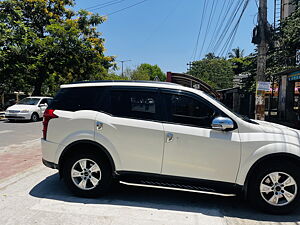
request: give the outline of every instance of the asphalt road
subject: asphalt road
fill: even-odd
[[[10,122],[3,120],[4,121],[0,121],[0,150],[1,152],[1,148],[11,145],[15,144],[19,144],[30,141],[36,140],[41,138],[42,136],[42,123],[41,121],[37,122],[30,122],[24,121]]]
[[[20,173],[32,167],[41,163],[41,151],[40,140],[42,133],[42,122],[25,122],[21,121],[17,122],[0,121],[0,180],[14,175]]]

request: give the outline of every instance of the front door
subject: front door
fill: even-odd
[[[227,116],[201,97],[191,93],[178,93],[165,91],[162,95],[164,96],[165,106],[167,112],[166,119],[167,121],[163,124],[165,132],[165,143],[162,174],[219,181],[234,183],[238,171],[240,159],[240,141],[237,129],[230,131],[218,131],[211,129],[211,123],[213,119],[218,116]]]

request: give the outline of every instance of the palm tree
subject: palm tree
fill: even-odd
[[[232,50],[229,54],[228,52],[228,57],[231,58],[243,58],[244,56],[244,50],[243,50],[238,47],[233,49]]]

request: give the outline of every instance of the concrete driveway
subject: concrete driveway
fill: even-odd
[[[157,225],[168,224],[172,225],[205,224],[243,224],[247,225],[256,224],[300,224],[300,211],[298,210],[293,214],[285,216],[279,216],[263,214],[249,207],[242,201],[235,197],[224,197],[184,192],[137,187],[122,185],[115,186],[109,194],[103,197],[95,199],[85,199],[72,196],[66,188],[56,171],[46,168],[41,165],[37,165],[29,170],[4,180],[0,181],[0,224],[74,224],[135,225],[133,224],[142,225],[146,224]]]

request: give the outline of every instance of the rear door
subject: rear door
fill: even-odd
[[[101,124],[101,129],[95,129],[99,138],[104,136],[114,147],[120,160],[117,170],[128,171],[134,171],[152,173],[160,173],[161,169],[164,141],[164,133],[162,124],[159,120],[161,115],[158,94],[158,89],[154,88],[113,87],[111,87],[110,104],[109,110],[110,116],[105,113],[99,112],[96,118],[96,123]]]

